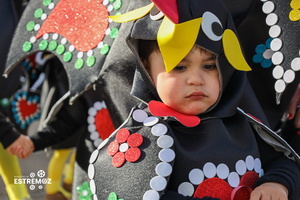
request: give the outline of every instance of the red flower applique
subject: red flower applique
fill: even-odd
[[[112,141],[109,145],[107,151],[109,155],[113,157],[112,160],[112,165],[117,168],[122,166],[125,162],[126,160],[130,162],[135,162],[139,159],[141,155],[141,151],[138,147],[143,143],[143,137],[141,134],[137,133],[130,134],[129,130],[125,128],[122,128],[117,132],[115,141]]]

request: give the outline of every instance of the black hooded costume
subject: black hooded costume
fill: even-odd
[[[247,82],[245,72],[234,69],[227,56],[221,41],[223,31],[230,29],[235,34],[235,29],[231,18],[221,1],[215,0],[205,4],[195,0],[186,0],[182,1],[170,1],[170,4],[176,2],[178,10],[178,24],[199,18],[203,16],[203,20],[215,19],[210,27],[215,28],[210,32],[221,37],[216,41],[211,40],[207,30],[200,29],[195,43],[205,49],[217,55],[217,65],[220,75],[221,91],[218,101],[204,113],[197,116],[185,116],[180,114],[161,103],[157,93],[148,74],[139,59],[138,40],[156,40],[158,30],[162,20],[153,20],[152,12],[135,21],[126,41],[140,63],[136,70],[131,94],[141,101],[140,105],[133,108],[127,120],[107,139],[92,153],[89,162],[88,173],[90,180],[90,187],[94,199],[154,200],[163,199],[220,199],[224,200],[237,199],[243,200],[248,199],[251,192],[255,187],[266,182],[276,182],[285,185],[289,192],[289,199],[298,199],[300,188],[300,161],[299,157],[288,144],[257,119],[238,108]],[[156,6],[168,18],[172,13],[165,12],[163,2],[154,1]],[[204,17],[207,11],[217,18]],[[200,118],[201,122],[197,123]]]

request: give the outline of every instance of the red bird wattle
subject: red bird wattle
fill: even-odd
[[[166,117],[171,116],[175,118],[182,124],[187,127],[192,127],[197,126],[200,122],[200,118],[196,116],[186,115],[178,112],[172,109],[163,103],[162,102],[154,101],[150,101],[148,105],[149,110],[151,114],[155,116]]]

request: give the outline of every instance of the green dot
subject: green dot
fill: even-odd
[[[115,0],[114,4],[113,2],[113,7],[115,10],[119,10],[122,6],[122,0]]]
[[[69,52],[64,53],[63,58],[64,61],[67,62],[71,61],[71,60],[73,56],[73,54],[72,53],[68,51]]]
[[[96,60],[97,59],[93,56],[89,56],[87,60],[87,66],[91,67],[95,64]]]
[[[23,44],[23,51],[25,52],[29,52],[32,48],[32,43],[27,41]]]
[[[35,22],[31,21],[27,23],[26,26],[27,31],[33,31],[34,30]]]
[[[113,28],[112,30],[111,28],[110,37],[113,39],[115,39],[118,34],[118,28]]]
[[[58,45],[56,50],[57,54],[62,55],[65,51],[65,46],[61,44],[59,45]]]
[[[36,10],[34,14],[34,17],[37,18],[41,18],[42,14],[44,13],[42,9],[40,8]]]
[[[76,60],[75,65],[76,70],[77,69],[81,69],[82,68],[84,64],[84,60],[80,58]]]
[[[109,2],[114,2],[116,0],[109,0]]]
[[[111,47],[107,44],[104,44],[101,49],[100,52],[101,54],[105,55],[109,52],[110,48]]]
[[[52,3],[52,0],[43,0],[43,5],[45,6],[49,6],[50,3]]]
[[[109,194],[108,199],[109,200],[118,200],[118,198],[116,194],[116,193],[113,192]]]
[[[57,41],[52,41],[50,42],[48,47],[50,51],[54,51],[57,47],[58,45]]]
[[[42,40],[39,44],[39,49],[42,50],[46,50],[48,46],[48,41],[46,40]]]
[[[8,98],[5,98],[1,99],[1,104],[4,108],[5,107],[10,105],[10,102]]]

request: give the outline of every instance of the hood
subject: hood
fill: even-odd
[[[217,0],[209,1],[209,3],[201,3],[207,1],[187,0],[182,1],[178,0],[176,5],[178,10],[178,18],[176,23],[180,25],[200,18],[199,23],[199,29],[196,34],[195,43],[205,49],[213,53],[217,56],[217,66],[220,72],[221,94],[216,104],[207,112],[204,115],[211,117],[211,112],[215,116],[225,117],[233,114],[240,101],[245,81],[245,73],[239,70],[239,65],[243,65],[243,62],[232,62],[232,53],[228,48],[228,42],[233,50],[240,49],[236,33],[233,20],[229,12],[221,0]],[[151,12],[143,17],[136,20],[127,39],[127,43],[140,63],[136,69],[131,94],[147,104],[151,100],[160,100],[152,82],[141,61],[138,54],[138,44],[139,40],[158,40],[158,34],[166,17],[172,19],[169,15],[175,14],[169,14],[169,10],[164,8],[164,5],[156,2],[155,6],[161,11],[165,10],[163,19],[153,20],[153,16],[151,16]],[[191,29],[187,26],[185,31],[177,31],[175,26],[174,33],[178,39],[178,34],[181,41],[176,40],[176,43],[183,43],[189,37]],[[162,52],[164,59],[171,59],[172,64],[174,55]],[[234,52],[237,60],[239,56],[243,58],[242,50],[238,50],[241,52]],[[180,45],[177,50],[184,56],[178,62],[190,51],[185,54],[181,52]],[[173,43],[172,38],[166,43]],[[160,47],[161,52],[165,50]],[[238,44],[238,48],[233,46]],[[168,50],[169,46],[164,48]],[[230,36],[227,35],[230,31]],[[229,105],[225,107],[224,104]],[[224,108],[226,107],[226,113]]]

